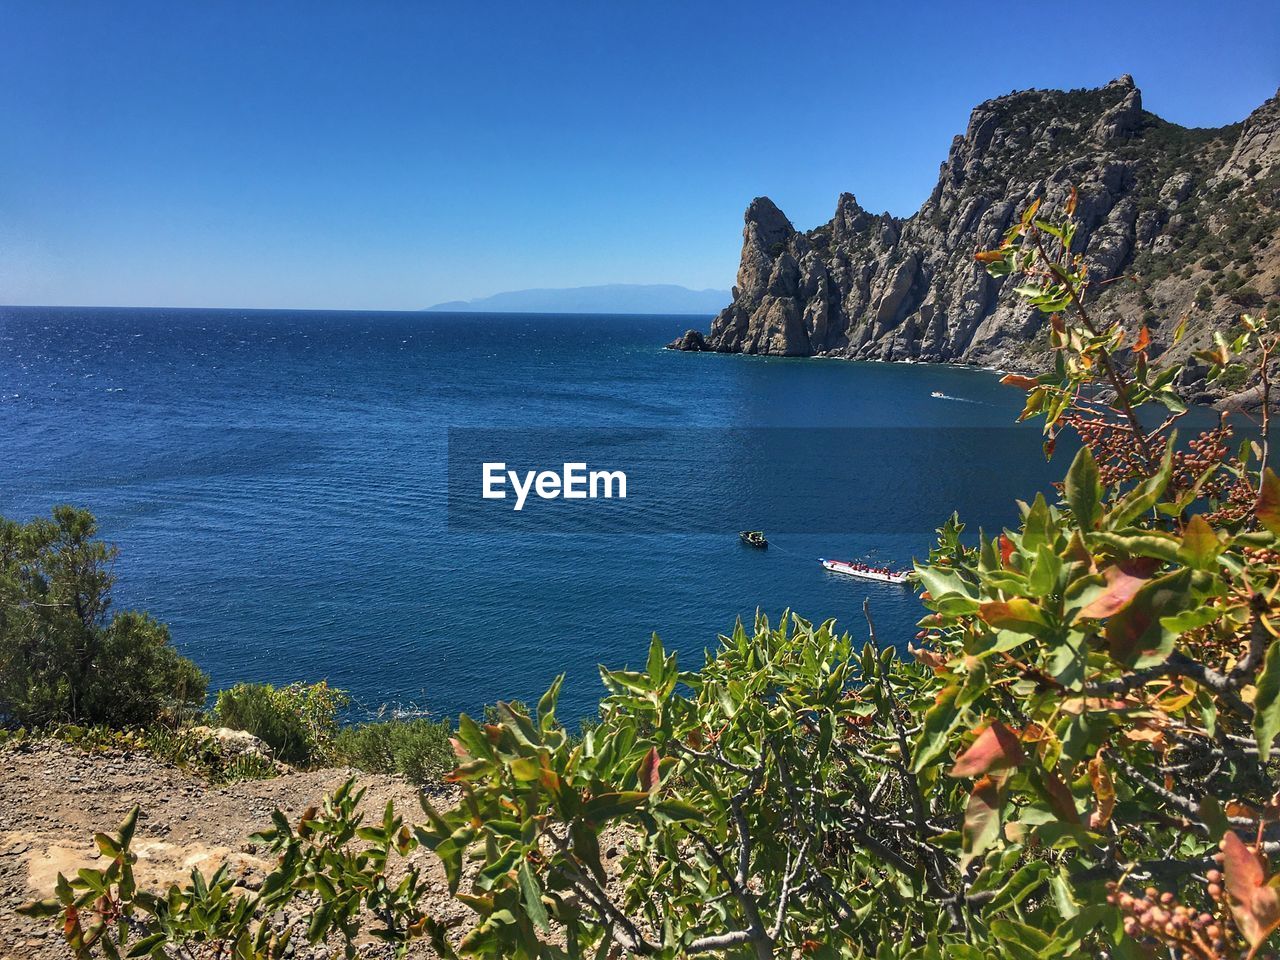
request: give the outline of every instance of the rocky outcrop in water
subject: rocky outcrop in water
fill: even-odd
[[[741,260],[732,302],[714,320],[706,338],[691,333],[671,344],[672,348],[777,355],[958,362],[999,366],[1035,366],[1047,348],[1044,316],[1020,303],[1003,280],[990,278],[974,259],[974,252],[997,245],[1013,217],[1038,196],[1050,207],[1064,203],[1073,185],[1079,190],[1077,242],[1089,261],[1094,295],[1102,306],[1148,323],[1157,352],[1167,346],[1181,315],[1191,314],[1194,334],[1176,348],[1183,355],[1277,292],[1280,263],[1280,96],[1271,99],[1242,123],[1218,129],[1184,129],[1143,110],[1140,92],[1127,75],[1097,90],[1017,92],[976,107],[964,135],[955,137],[934,190],[916,214],[906,219],[865,211],[850,192],[840,195],[832,221],[806,232],[798,231],[772,200],[756,197],[746,211]]]

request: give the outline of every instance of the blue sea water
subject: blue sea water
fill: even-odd
[[[94,511],[104,536],[119,545],[117,607],[147,609],[170,625],[175,642],[222,686],[247,679],[280,682],[325,678],[352,693],[362,710],[412,706],[444,716],[506,698],[535,699],[558,672],[568,673],[563,712],[586,716],[601,693],[595,665],[640,664],[654,630],[691,665],[739,618],[791,608],[812,620],[833,617],[862,634],[861,602],[870,597],[882,641],[905,645],[922,610],[907,588],[855,582],[823,572],[818,556],[860,557],[898,568],[929,551],[928,531],[946,518],[949,497],[972,500],[999,490],[998,513],[1014,520],[1010,488],[1030,496],[1066,463],[1038,471],[1008,439],[1023,397],[988,373],[968,369],[675,353],[660,346],[706,318],[0,307],[0,515],[26,519],[65,501]],[[490,524],[483,529],[449,521],[446,459],[450,429],[575,430],[627,436],[638,462],[681,462],[680,485],[640,503],[662,521],[621,532],[564,533]],[[861,482],[831,447],[833,429],[902,428],[902,472],[933,478],[928,503],[905,496],[891,468]],[[765,527],[770,550],[746,549],[732,530],[695,522],[710,490],[761,490],[805,522],[775,531],[766,517],[744,517],[741,526]],[[779,427],[816,441],[793,443],[785,472],[758,450],[705,463],[706,489],[697,482],[702,445],[680,448],[679,435]],[[933,458],[920,448],[929,436],[952,436],[955,449]],[[853,503],[884,520],[872,529],[846,521]],[[819,477],[822,481],[798,486],[787,475]]]

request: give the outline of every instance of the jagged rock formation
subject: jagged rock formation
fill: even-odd
[[[1184,354],[1247,309],[1276,294],[1280,271],[1280,94],[1241,123],[1218,129],[1185,129],[1146,112],[1132,78],[1124,76],[1097,90],[1025,91],[996,99],[974,109],[965,135],[956,137],[931,196],[910,219],[867,212],[849,192],[841,195],[831,222],[800,233],[769,198],[756,198],[746,210],[742,255],[732,302],[716,317],[706,338],[685,335],[672,348],[794,356],[820,355],[867,359],[947,361],[1013,367],[1034,365],[1047,348],[1043,316],[1019,302],[1001,279],[991,279],[974,259],[974,252],[995,246],[1015,215],[1038,196],[1050,207],[1065,201],[1073,184],[1079,191],[1079,243],[1090,263],[1093,295],[1106,307],[1148,323],[1157,351],[1167,345],[1181,315],[1190,312],[1196,333],[1177,348]],[[1126,274],[1135,279],[1107,283]]]

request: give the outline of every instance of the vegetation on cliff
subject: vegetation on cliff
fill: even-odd
[[[1052,355],[1045,315],[1030,308],[1008,283],[977,268],[971,253],[996,244],[1020,211],[1037,198],[1059,207],[1074,188],[1078,196],[1076,247],[1087,256],[1098,301],[1116,318],[1149,327],[1151,353],[1185,363],[1181,383],[1191,395],[1208,397],[1245,385],[1228,380],[1205,386],[1206,367],[1193,354],[1212,345],[1213,332],[1228,333],[1242,309],[1261,311],[1280,283],[1280,97],[1270,99],[1243,122],[1218,129],[1186,129],[1143,110],[1140,92],[1127,75],[1097,90],[1015,92],[975,107],[964,135],[955,138],[933,191],[916,214],[906,219],[865,211],[849,193],[841,195],[831,222],[799,232],[770,200],[757,197],[746,211],[741,261],[732,303],[716,317],[707,336],[685,336],[672,347],[743,353],[976,363],[1014,369],[1039,369]],[[1175,344],[1172,330],[1184,313],[1193,318],[1187,336]]]

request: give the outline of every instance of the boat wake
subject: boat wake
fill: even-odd
[[[986,405],[981,401],[958,397],[946,394],[940,391],[933,391],[930,395],[934,398],[947,400],[957,402],[967,403],[981,405]]]

